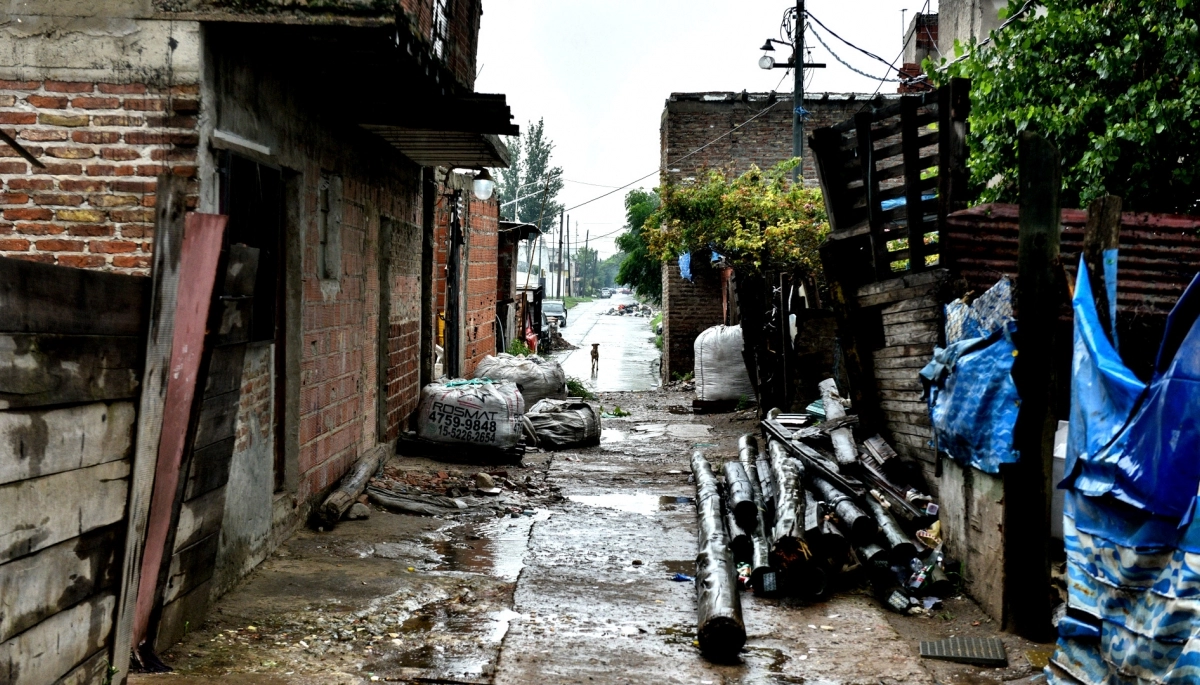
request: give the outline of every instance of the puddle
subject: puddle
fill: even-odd
[[[468,528],[466,537],[471,539],[438,542],[432,545],[441,559],[436,569],[479,573],[489,575],[508,582],[515,582],[522,570],[531,527],[535,522],[547,520],[550,516],[549,510],[538,510],[534,516],[524,516],[515,519],[507,517]]]
[[[680,405],[672,405],[667,407],[667,411],[672,414],[679,415],[690,415],[694,413],[691,407]]]
[[[709,434],[711,427],[705,424],[687,423],[673,424],[667,427],[667,432],[676,437],[685,438],[698,438],[705,437]]]
[[[688,560],[669,560],[660,562],[667,573],[673,575],[677,573],[687,575],[694,575],[696,568],[696,563],[694,559]]]
[[[689,497],[663,496],[642,493],[628,494],[581,495],[568,496],[568,499],[588,506],[592,506],[645,515],[649,516],[659,511],[666,510],[672,510],[679,505],[690,505],[694,503],[694,499]]]
[[[364,666],[364,670],[371,671],[393,672],[397,669],[419,669],[427,673],[443,676],[465,676],[473,678],[490,675],[494,668],[490,650],[480,651],[480,645],[497,645],[504,639],[512,621],[521,618],[521,614],[507,609],[489,612],[482,616],[473,613],[457,611],[451,602],[444,601],[427,605],[397,628],[404,643],[412,644],[407,648],[401,646],[397,651],[390,651],[377,660]]]
[[[600,440],[601,444],[626,441],[627,433],[619,430],[604,428],[602,430]]]

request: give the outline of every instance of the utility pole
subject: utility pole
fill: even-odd
[[[564,214],[560,210],[560,220],[558,232],[559,241],[557,259],[557,265],[555,269],[555,274],[556,284],[555,291],[557,296],[561,298],[562,290],[562,270],[561,266],[562,258],[562,237],[565,224],[564,221]],[[565,220],[569,221],[569,217]]]
[[[585,229],[585,239],[584,244],[585,254],[591,264],[585,264],[587,276],[590,279],[593,275],[592,273],[594,262],[592,262],[591,254],[588,250],[590,235],[590,229]]]
[[[804,39],[805,4],[803,0],[797,0],[797,14],[795,28],[793,61],[795,65],[794,76],[793,129],[793,138],[792,151],[793,157],[799,158],[801,162],[793,172],[793,183],[803,183],[803,119],[802,115],[804,102]]]

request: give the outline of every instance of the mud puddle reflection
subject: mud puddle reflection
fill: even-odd
[[[550,511],[538,510],[532,516],[521,515],[517,518],[506,517],[476,525],[467,526],[463,535],[454,535],[455,539],[435,543],[433,547],[442,560],[434,569],[485,574],[506,582],[515,582],[524,566],[524,557],[533,523],[549,519]]]
[[[693,498],[673,496],[664,496],[642,493],[627,494],[611,493],[599,495],[580,495],[568,496],[569,500],[588,506],[604,508],[650,516],[660,511],[667,511],[675,509],[678,505],[688,505],[694,502]]]

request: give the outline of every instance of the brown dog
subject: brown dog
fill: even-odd
[[[598,374],[599,354],[599,343],[593,343],[591,351],[591,373],[593,377]]]

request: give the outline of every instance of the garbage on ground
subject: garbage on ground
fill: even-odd
[[[477,366],[474,373],[474,379],[490,379],[494,381],[510,381],[518,387],[526,407],[531,407],[543,398],[565,399],[567,394],[565,373],[558,362],[533,355],[512,355],[505,353],[500,353],[494,356],[486,356]]]
[[[866,579],[880,603],[901,614],[925,614],[958,591],[947,570],[937,504],[922,491],[924,484],[905,482],[908,471],[896,453],[879,435],[858,443],[849,428],[857,419],[848,413],[832,381],[824,382],[823,422],[815,423],[812,414],[787,414],[773,409],[761,423],[762,434],[741,436],[737,461],[722,464],[717,518],[722,524],[720,534],[702,532],[698,565],[720,551],[728,557],[721,563],[735,570],[740,585],[764,596],[782,594],[811,600],[825,597],[856,578]],[[692,460],[700,517],[708,515],[698,500],[706,496],[707,475],[701,454]]]
[[[730,326],[719,325],[709,328],[699,334],[694,342],[694,375],[696,386],[696,399],[701,402],[739,401],[743,398],[754,399],[756,395],[754,387],[750,380],[743,356],[744,343],[740,325]]]
[[[522,440],[523,432],[521,417],[524,413],[525,403],[515,383],[488,379],[454,380],[442,383],[431,383],[422,389],[417,420],[417,436],[424,440],[442,443],[461,443],[487,446],[502,449],[515,447]]]
[[[601,432],[600,416],[595,407],[584,401],[576,399],[562,400],[543,399],[534,404],[527,412],[525,417],[531,424],[539,447],[546,449],[561,449],[572,447],[599,444]]]

